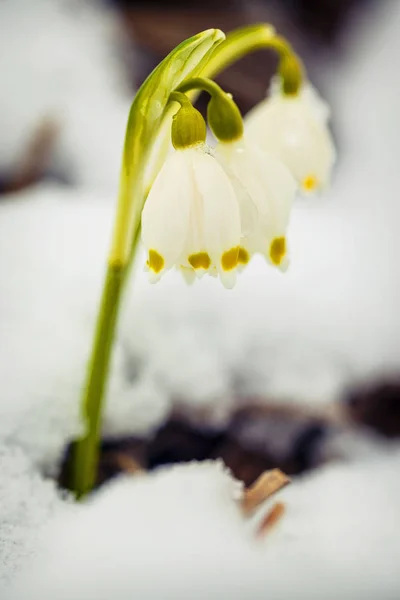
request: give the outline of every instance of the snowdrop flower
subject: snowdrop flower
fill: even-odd
[[[211,154],[205,142],[206,129],[203,117],[192,107],[185,104],[187,120],[184,128],[181,121],[185,121],[185,112],[178,111],[179,118],[174,121],[172,131],[172,138],[175,149],[174,153],[167,159],[156,178],[148,196],[142,214],[142,238],[148,254],[147,264],[151,281],[157,281],[165,271],[174,266],[180,268],[187,279],[206,273],[213,275],[218,274],[225,287],[230,288],[235,284],[241,233],[241,226],[239,205],[233,184],[221,165]],[[194,119],[198,121],[196,130]]]
[[[237,192],[240,203],[242,223],[242,237],[239,255],[239,267],[247,263],[254,252],[259,252],[265,256],[270,263],[284,271],[288,265],[286,234],[291,209],[297,187],[295,180],[286,166],[276,158],[268,155],[258,148],[250,146],[243,137],[231,142],[220,142],[216,149],[216,155],[227,168],[231,170],[245,193]]]
[[[311,192],[319,190],[327,186],[330,180],[331,172],[336,156],[333,141],[327,125],[329,111],[314,89],[310,84],[305,84],[296,95],[284,95],[279,87],[273,85],[271,97],[263,101],[249,113],[245,120],[245,126],[247,138],[275,157],[284,162],[298,182],[303,192]]]
[[[242,116],[231,95],[224,92],[214,83],[204,79],[200,82],[211,93],[211,99],[208,105],[207,115],[209,124],[215,136],[219,141],[216,150],[216,156],[230,175],[235,185],[241,213],[241,232],[242,236],[238,258],[238,268],[246,265],[254,252],[260,252],[275,266],[285,271],[288,265],[288,257],[286,239],[286,230],[297,185],[289,170],[281,161],[265,153],[256,146],[252,147],[244,138]]]

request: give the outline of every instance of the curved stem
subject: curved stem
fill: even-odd
[[[168,55],[149,76],[136,95],[129,114],[124,147],[117,211],[107,269],[97,321],[92,350],[82,397],[82,413],[85,429],[85,435],[75,443],[70,487],[80,498],[92,489],[96,478],[101,430],[102,412],[119,309],[126,276],[134,259],[138,243],[140,227],[140,217],[145,198],[144,173],[151,149],[160,127],[162,116],[170,94],[186,77],[191,77],[204,59],[208,57],[214,46],[222,41],[224,34],[218,30],[208,30],[184,41]]]
[[[159,133],[166,115],[170,116],[172,112],[168,103],[170,96],[186,79],[213,76],[249,52],[265,48],[274,48],[280,54],[280,71],[283,81],[284,93],[297,93],[302,81],[301,65],[288,43],[274,33],[273,28],[263,25],[241,28],[233,32],[222,42],[224,34],[218,30],[209,30],[187,40],[174,49],[150,75],[137,94],[130,111],[125,141],[117,211],[111,247],[90,361],[82,399],[82,409],[86,434],[76,442],[71,487],[81,497],[91,490],[95,480],[97,468],[102,409],[117,321],[119,307],[128,270],[135,256],[140,228],[140,217],[148,187],[146,170],[154,141]],[[167,146],[162,143],[157,155],[162,158],[166,156]],[[151,177],[155,177],[154,168]]]
[[[189,79],[184,82],[177,88],[178,92],[184,93],[191,90],[203,90],[207,92],[211,97],[217,97],[217,98],[226,94],[219,85],[215,82],[209,78],[201,77],[197,77],[195,78]]]
[[[208,104],[207,113],[208,123],[213,133],[217,139],[223,142],[230,142],[240,139],[243,135],[243,120],[239,109],[231,95],[226,93],[217,83],[208,78],[200,77],[185,80],[177,89],[181,92],[187,92],[193,90],[204,90],[212,97]]]
[[[179,103],[182,108],[185,107],[189,109],[191,109],[194,107],[188,98],[179,87],[178,89],[172,92],[171,93],[169,97],[169,102],[175,102]]]
[[[272,49],[276,51],[280,57],[279,72],[282,78],[283,84],[283,92],[286,94],[297,94],[301,86],[303,78],[303,68],[300,61],[291,46],[283,37],[276,35],[274,28],[269,25],[261,24],[262,25],[247,26],[234,30],[227,35],[225,41],[215,48],[213,53],[207,63],[198,75],[212,78],[228,67],[248,54],[252,52],[264,49]]]

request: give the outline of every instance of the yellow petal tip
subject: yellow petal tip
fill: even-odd
[[[318,186],[318,178],[313,175],[307,175],[309,176],[305,177],[302,183],[302,187],[304,191],[308,192],[312,192],[316,190]]]
[[[286,237],[280,237],[276,238],[271,242],[269,250],[269,256],[272,263],[276,266],[280,266],[286,254]]]
[[[199,252],[199,253],[193,254],[188,257],[188,261],[191,266],[195,269],[203,269],[208,270],[211,265],[211,260],[207,252]]]
[[[250,255],[248,251],[245,248],[241,247],[239,248],[238,257],[238,264],[243,265],[249,264],[248,263],[250,259]]]
[[[164,258],[155,250],[151,249],[149,252],[147,264],[148,268],[157,274],[161,272],[163,270],[165,263]]]
[[[221,266],[224,271],[230,271],[234,269],[238,265],[239,246],[236,246],[227,251],[222,254],[221,261]]]

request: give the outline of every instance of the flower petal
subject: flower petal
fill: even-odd
[[[273,251],[280,248],[286,249],[286,242],[280,245],[276,242],[271,255],[271,245],[273,240],[280,239],[285,240],[286,230],[297,185],[289,170],[283,163],[241,140],[242,141],[229,144],[218,144],[216,151],[217,155],[223,156],[251,198],[256,208],[258,216],[256,227],[249,235],[242,232],[241,251],[239,255],[239,265],[245,265],[253,252],[261,252],[276,266],[280,265],[286,252]]]
[[[241,170],[236,168],[238,161],[240,163],[242,156],[247,165],[246,154],[242,141],[230,143],[218,143],[215,149],[215,156],[222,165],[225,171],[229,176],[232,185],[235,191],[239,206],[241,225],[241,236],[249,236],[256,230],[259,216],[257,208],[241,176]]]
[[[263,102],[250,112],[245,121],[247,138],[251,141],[286,164],[304,191],[308,192],[325,187],[329,183],[331,170],[336,158],[335,150],[331,135],[326,125],[326,117],[322,118],[321,109],[317,111],[315,107],[315,101],[302,95],[298,97],[291,97],[277,96]]]
[[[180,255],[186,238],[189,218],[189,200],[192,185],[189,177],[190,166],[184,152],[177,151],[169,157],[160,171],[151,189],[142,212],[142,240],[148,252],[148,265],[150,270],[157,274],[161,273],[172,266]]]
[[[253,177],[251,181],[248,177],[248,188],[257,207],[262,221],[266,221],[267,233],[269,237],[277,237],[285,235],[288,224],[291,211],[297,188],[297,183],[286,166],[280,161],[255,148],[249,148],[248,155],[252,162],[253,166]],[[253,182],[256,181],[259,185],[253,189]]]
[[[204,220],[204,237],[207,251],[213,263],[216,267],[223,283],[227,287],[232,287],[235,282],[240,239],[240,213],[235,191],[228,176],[215,158],[207,154],[203,154],[198,156],[193,165],[193,170],[196,184],[202,199]]]

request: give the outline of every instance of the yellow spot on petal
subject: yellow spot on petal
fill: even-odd
[[[245,265],[249,262],[250,258],[250,254],[249,253],[245,248],[241,247],[239,248],[238,259],[238,263],[244,265]]]
[[[188,261],[191,266],[195,269],[198,269],[202,268],[206,270],[208,270],[211,264],[211,260],[207,252],[199,252],[199,253],[193,254],[188,257]]]
[[[239,246],[237,246],[223,253],[221,260],[221,264],[224,271],[229,271],[235,268],[238,265]]]
[[[156,273],[160,273],[164,267],[165,262],[163,257],[156,251],[151,249],[149,252],[149,256],[148,259],[147,264],[149,268],[150,269]]]
[[[286,237],[280,237],[274,239],[271,244],[269,250],[269,255],[271,260],[274,265],[279,266],[285,256],[286,252]]]
[[[314,191],[318,186],[318,178],[313,175],[309,175],[302,181],[302,186],[305,191],[310,192]]]

